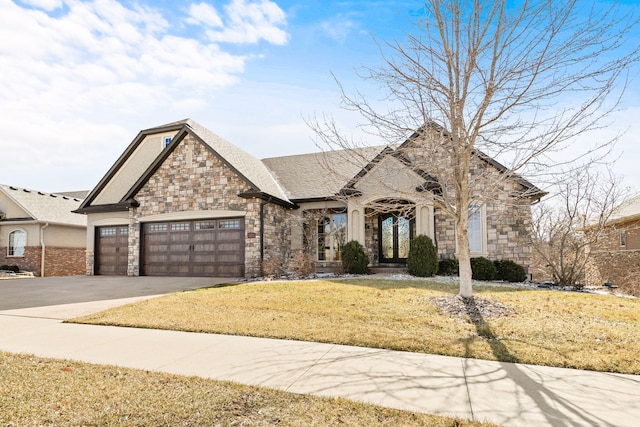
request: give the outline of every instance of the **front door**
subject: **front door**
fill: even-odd
[[[413,236],[413,220],[394,214],[386,214],[379,217],[379,239],[380,263],[406,263],[409,251],[410,241]]]

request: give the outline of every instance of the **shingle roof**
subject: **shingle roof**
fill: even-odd
[[[76,198],[60,194],[47,193],[10,186],[0,184],[0,190],[24,209],[35,221],[82,226],[86,226],[86,216],[72,213],[71,211],[77,209],[82,201],[80,198]]]
[[[199,124],[193,120],[187,119],[186,123],[194,132],[199,137],[225,160],[253,184],[259,190],[283,200],[288,200],[287,194],[280,184],[272,174],[265,164],[259,160],[238,147],[230,143]]]
[[[365,147],[352,150],[340,150],[280,157],[268,158],[261,160],[270,170],[284,188],[290,200],[299,200],[329,197],[333,197],[377,155],[383,150],[383,145],[373,147]]]
[[[623,203],[614,210],[611,215],[608,222],[611,223],[615,223],[624,222],[640,218],[640,195],[630,199]]]

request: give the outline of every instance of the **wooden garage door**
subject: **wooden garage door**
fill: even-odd
[[[94,274],[99,275],[126,275],[128,262],[128,225],[119,226],[97,227],[96,232],[95,269]]]
[[[154,223],[146,223],[143,227],[143,274],[153,276],[203,276],[240,277],[244,276],[244,218],[239,218],[223,219]]]

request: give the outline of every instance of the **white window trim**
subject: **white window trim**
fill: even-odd
[[[330,219],[330,233],[325,234],[325,238],[328,238],[332,240],[336,238],[335,230],[333,230],[334,219],[332,218],[336,215],[345,215],[345,224],[344,228],[345,236],[345,241],[343,244],[347,243],[347,235],[346,235],[348,228],[348,216],[346,212],[340,213],[327,213],[324,217]],[[320,235],[321,234],[317,233],[316,238],[316,246],[317,250],[316,259],[317,262],[326,263],[333,263],[341,261],[333,258],[341,258],[333,253],[334,249],[334,245],[330,243],[330,255],[334,255],[329,259],[321,260],[320,257],[319,243]],[[316,231],[318,228],[320,223],[319,219],[316,223]]]
[[[10,258],[21,258],[25,257],[24,252],[26,252],[27,242],[28,235],[26,230],[20,228],[16,229],[10,230],[7,236],[7,257]],[[11,234],[17,231],[20,231],[24,233],[24,241],[23,254],[21,255],[12,255],[10,254],[11,248]]]
[[[482,204],[479,208],[481,225],[481,251],[470,251],[470,255],[473,259],[473,257],[488,257],[487,242],[487,230],[486,209],[486,205]],[[457,229],[455,231],[456,258],[459,254],[459,250],[457,242]]]

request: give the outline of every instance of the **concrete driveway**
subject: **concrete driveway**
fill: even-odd
[[[162,277],[91,276],[70,276],[66,277],[58,277],[7,279],[0,280],[0,310],[8,310],[57,305],[121,299],[157,295],[212,286],[227,283],[235,283],[239,279],[227,278]]]

